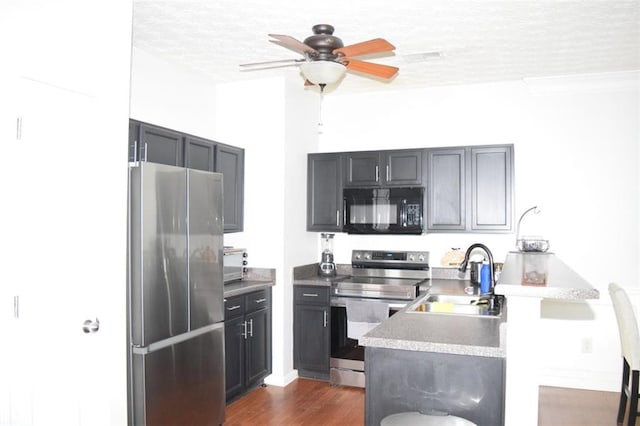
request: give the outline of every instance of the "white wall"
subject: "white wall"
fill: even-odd
[[[543,364],[543,382],[550,385],[617,390],[619,379],[619,342],[606,287],[612,280],[628,288],[635,295],[640,295],[640,177],[636,168],[640,161],[638,118],[639,112],[638,73],[626,73],[446,87],[407,91],[349,95],[340,95],[339,89],[325,96],[322,108],[323,133],[318,136],[319,98],[316,92],[302,89],[298,81],[272,78],[213,86],[202,77],[162,63],[146,53],[134,49],[131,110],[131,117],[246,148],[245,231],[225,236],[225,244],[248,248],[252,267],[277,268],[273,321],[274,373],[269,382],[283,385],[294,376],[292,361],[292,267],[319,260],[318,234],[306,232],[306,152],[313,152],[513,143],[515,147],[516,220],[526,208],[537,204],[542,212],[523,221],[523,233],[541,234],[550,241],[552,251],[600,291],[602,300],[570,304],[544,303],[543,312],[545,318],[541,325],[550,342]],[[352,248],[429,250],[434,266],[451,246],[463,248],[477,241],[490,246],[497,262],[514,246],[515,234],[451,234],[411,236],[351,236],[337,233],[334,246],[337,263],[349,263]]]
[[[245,232],[225,235],[225,244],[248,248],[250,267],[276,268],[276,285],[273,289],[273,374],[266,381],[271,384],[284,385],[296,377],[293,368],[293,302],[292,267],[316,261],[316,235],[306,231],[306,153],[317,149],[317,138],[315,122],[317,104],[313,93],[305,91],[299,81],[288,81],[282,78],[271,78],[245,82],[225,84],[218,87],[216,125],[216,134],[219,141],[245,147]]]
[[[216,112],[215,107],[216,92],[215,87],[205,76],[197,74],[182,68],[178,65],[164,61],[138,48],[132,48],[132,63],[130,109],[130,117],[135,119],[188,133],[205,138],[214,138]]]
[[[639,86],[637,73],[614,74],[531,80],[527,82],[509,82],[342,96],[337,91],[326,98],[323,110],[324,130],[319,143],[320,152],[379,149],[513,143],[515,147],[515,219],[530,206],[539,205],[541,213],[523,220],[522,231],[541,234],[550,241],[552,251],[600,291],[602,300],[583,304],[587,311],[573,305],[544,307],[543,314],[553,313],[554,319],[545,319],[541,325],[552,343],[544,360],[545,382],[554,385],[616,390],[619,379],[619,343],[607,291],[608,283],[614,281],[640,294],[639,203]],[[451,233],[416,236],[377,237],[336,235],[336,261],[349,264],[351,250],[357,248],[418,249],[431,251],[431,265],[438,265],[443,254],[452,247],[464,248],[474,242],[484,242],[492,251],[497,262],[514,248],[515,234],[472,235]],[[592,353],[583,353],[583,343],[592,345]]]
[[[268,383],[285,385],[296,376],[293,370],[293,347],[292,268],[298,265],[316,262],[317,235],[306,231],[306,154],[317,150],[317,123],[318,97],[316,93],[305,90],[299,80],[288,81],[283,78],[269,78],[214,86],[205,78],[173,64],[166,63],[139,49],[133,49],[132,65],[131,118],[182,131],[228,144],[245,148],[245,211],[244,232],[225,235],[225,245],[248,248],[250,268],[276,268],[276,285],[273,289],[273,375],[268,378]]]

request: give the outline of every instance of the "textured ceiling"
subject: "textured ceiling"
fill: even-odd
[[[268,42],[268,33],[287,34],[301,41],[310,35],[313,24],[326,23],[335,26],[335,34],[347,45],[382,36],[396,46],[395,55],[364,59],[400,67],[400,73],[389,83],[348,73],[336,89],[342,93],[509,80],[536,77],[635,70],[640,69],[640,1],[589,0],[573,1],[546,1],[366,0],[269,0],[208,0],[190,1],[134,0],[133,45],[151,54],[205,74],[217,82],[299,73],[296,67],[240,72],[238,64],[300,57],[296,53]],[[443,55],[421,55],[435,50]]]

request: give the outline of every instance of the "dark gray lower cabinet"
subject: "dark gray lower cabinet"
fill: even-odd
[[[325,380],[329,380],[330,338],[330,311],[329,288],[317,286],[295,286],[294,291],[294,366],[298,371],[298,376]]]
[[[266,376],[272,372],[271,313],[271,288],[225,299],[225,359],[226,381],[226,398],[228,402],[240,396],[249,390],[261,384]]]
[[[480,426],[497,426],[504,425],[505,358],[485,357],[400,350],[366,347],[365,352],[366,385],[365,400],[365,425],[379,425],[381,420],[388,415],[404,412],[417,411],[424,413],[446,413],[467,419]]]

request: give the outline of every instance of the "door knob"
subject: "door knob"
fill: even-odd
[[[95,333],[99,330],[100,324],[99,320],[97,317],[95,321],[89,320],[84,321],[83,326],[82,328],[84,333]]]

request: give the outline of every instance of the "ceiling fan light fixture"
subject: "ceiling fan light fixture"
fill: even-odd
[[[346,72],[347,68],[343,65],[333,61],[321,60],[310,62],[305,62],[299,65],[303,76],[313,84],[320,85],[334,84],[342,78]]]

